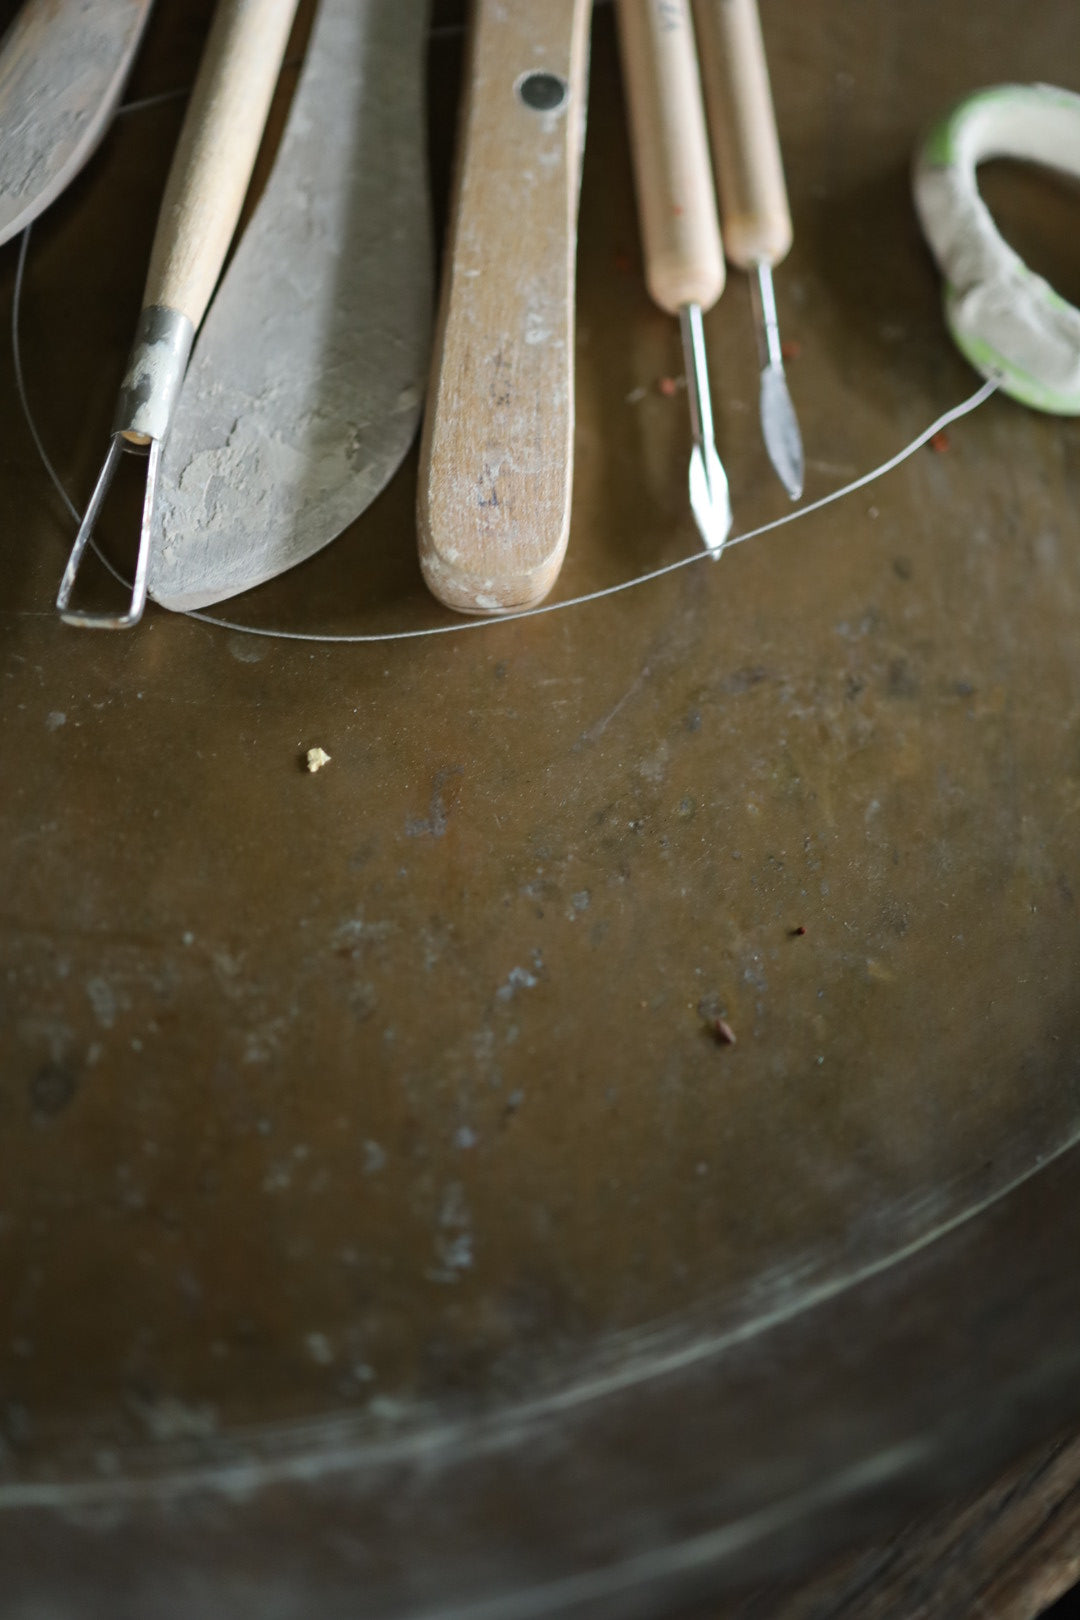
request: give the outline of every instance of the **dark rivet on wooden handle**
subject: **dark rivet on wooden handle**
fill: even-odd
[[[558,111],[569,98],[569,86],[566,80],[555,74],[544,71],[534,71],[523,76],[516,85],[517,94],[523,103],[532,110],[543,112]]]

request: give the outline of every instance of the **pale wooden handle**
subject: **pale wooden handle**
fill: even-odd
[[[576,224],[584,126],[590,0],[475,0],[460,127],[454,202],[448,236],[421,455],[417,512],[420,559],[426,582],[439,599],[463,612],[492,613],[536,603],[550,590],[563,560],[569,531],[574,423],[573,325]],[[556,96],[561,82],[566,96],[547,111],[528,104]]]
[[[785,257],[792,243],[792,228],[759,15],[756,0],[695,0],[695,15],[719,187],[727,257],[744,269],[760,264],[775,265]]]
[[[725,269],[689,0],[617,0],[617,21],[648,289],[657,304],[674,315],[686,303],[710,309],[724,289]]]
[[[216,285],[242,208],[299,0],[219,0],[168,178],[154,238],[143,307],[158,306],[181,312],[198,328]]]

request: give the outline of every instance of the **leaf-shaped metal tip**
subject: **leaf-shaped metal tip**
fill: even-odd
[[[799,426],[782,365],[767,364],[761,372],[760,393],[760,413],[763,436],[769,459],[793,502],[801,498],[804,481],[804,454]]]
[[[691,508],[703,543],[715,560],[719,559],[732,526],[732,515],[727,477],[714,445],[699,446],[695,444],[691,454],[689,473],[689,488]]]
[[[689,485],[691,506],[703,543],[714,559],[718,559],[731,528],[732,518],[727,477],[716,449],[701,306],[689,304],[680,308],[680,323],[686,368],[689,406],[694,443],[689,467]]]

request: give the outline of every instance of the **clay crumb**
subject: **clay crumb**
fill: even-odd
[[[736,1036],[730,1025],[722,1018],[718,1016],[712,1020],[712,1030],[718,1044],[726,1046],[732,1046],[736,1044]]]
[[[784,340],[781,344],[781,350],[782,358],[787,361],[792,361],[796,360],[801,356],[802,348],[802,342],[796,339]]]
[[[800,937],[805,936],[807,931],[805,926],[800,924],[791,929],[790,932],[791,937]]]
[[[305,758],[305,767],[308,773],[314,773],[320,770],[330,762],[331,756],[324,751],[321,746],[316,746],[307,750]]]
[[[943,430],[939,430],[930,437],[928,442],[931,449],[938,454],[946,452],[950,447],[950,440],[948,434]]]
[[[671,398],[676,394],[679,384],[676,378],[669,376],[662,376],[657,381],[656,385],[659,393],[666,398]]]

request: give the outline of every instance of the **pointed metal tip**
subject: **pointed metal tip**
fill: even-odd
[[[703,449],[696,444],[692,450],[689,469],[689,489],[691,507],[704,547],[714,559],[719,561],[732,527],[732,515],[727,477],[714,445],[709,444]]]
[[[715,446],[709,379],[701,308],[694,303],[680,307],[680,325],[686,366],[691,423],[694,441],[689,468],[690,504],[704,545],[715,561],[719,559],[732,526],[732,517],[727,477]]]
[[[765,262],[760,262],[750,282],[761,368],[760,411],[763,435],[770,460],[791,499],[797,502],[803,491],[803,450],[801,437],[784,370],[771,267]]]
[[[802,497],[804,486],[802,469],[801,465],[796,468],[784,469],[773,462],[774,468],[790,499],[794,503],[798,502]]]
[[[782,365],[769,363],[761,372],[760,411],[763,436],[769,459],[792,501],[801,499],[804,482],[804,453],[799,427]]]
[[[113,480],[121,455],[130,446],[121,431],[113,434],[107,456],[74,542],[56,599],[56,609],[64,623],[80,628],[103,629],[128,629],[139,623],[145,607],[151,530],[162,447],[161,440],[151,440],[147,460],[147,476],[143,505],[138,556],[131,597],[127,610],[121,613],[89,612],[69,607],[70,599],[87,546],[91,543],[97,518]]]

